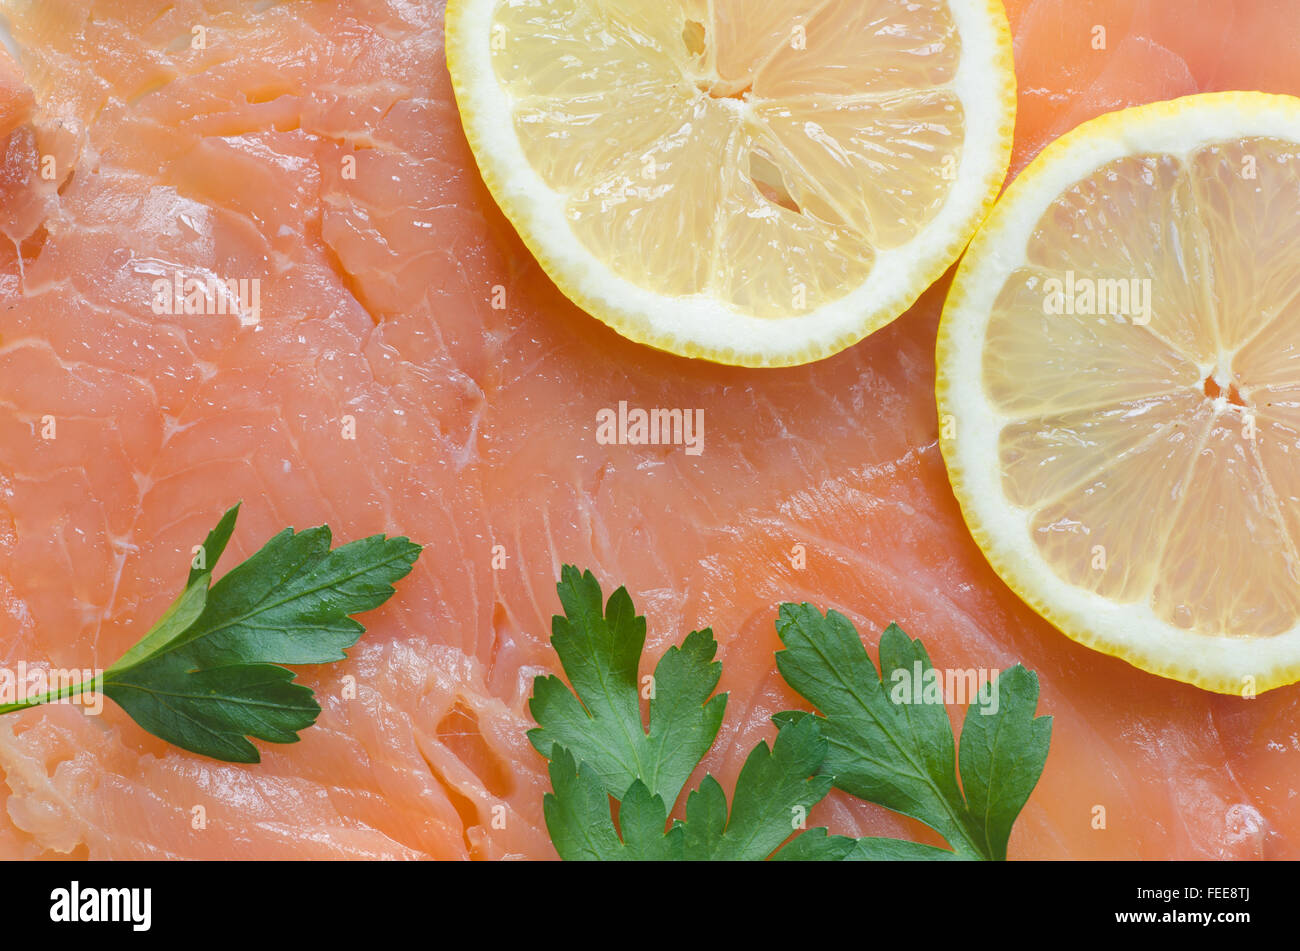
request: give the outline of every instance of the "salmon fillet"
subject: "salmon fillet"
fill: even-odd
[[[730,788],[748,749],[774,735],[770,714],[798,704],[774,670],[776,604],[799,599],[844,611],[870,638],[896,620],[944,667],[1004,667],[1018,661],[1038,672],[1055,729],[1046,770],[1011,838],[1012,858],[1300,858],[1300,815],[1291,806],[1300,776],[1300,717],[1290,688],[1248,702],[1150,676],[1070,642],[1020,603],[993,574],[963,526],[937,447],[933,347],[946,281],[865,343],[818,365],[747,371],[682,360],[628,343],[568,303],[545,278],[486,193],[462,135],[441,48],[443,3],[401,0],[259,3],[224,0],[10,0],[6,6],[22,69],[0,57],[0,199],[0,529],[0,662],[106,667],[144,633],[180,589],[194,544],[240,498],[244,514],[218,576],[283,527],[329,523],[340,542],[379,532],[409,535],[427,550],[345,663],[301,670],[324,709],[298,745],[264,745],[260,765],[224,765],[164,745],[110,704],[99,718],[57,706],[0,717],[0,856],[106,858],[553,858],[541,815],[546,765],[525,740],[532,677],[558,668],[547,640],[561,562],[592,568],[608,587],[625,582],[649,622],[648,663],[693,628],[711,625],[719,641],[729,712],[705,768]],[[1078,122],[1113,108],[1204,90],[1239,87],[1300,94],[1300,22],[1293,0],[1010,0],[1021,92],[1015,167]],[[596,413],[620,405],[704,410],[704,452],[597,443]],[[175,274],[260,280],[258,317],[155,314],[151,282]],[[809,818],[839,833],[938,839],[916,824],[835,792]]]
[[[6,137],[18,126],[29,119],[34,105],[34,97],[30,88],[25,81],[21,68],[5,48],[0,47],[0,137]]]

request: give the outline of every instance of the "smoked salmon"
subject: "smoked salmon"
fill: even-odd
[[[532,677],[559,669],[547,639],[561,563],[591,568],[609,587],[624,582],[649,620],[649,659],[696,627],[713,627],[730,702],[720,736],[701,767],[730,787],[747,751],[774,734],[769,715],[798,704],[775,670],[777,604],[797,600],[843,611],[865,633],[898,621],[942,667],[1003,668],[1019,661],[1038,673],[1055,734],[1045,772],[1011,838],[1011,858],[1300,858],[1300,715],[1293,687],[1242,700],[1153,677],[1071,642],[1018,601],[989,568],[964,527],[937,447],[933,347],[946,279],[897,321],[839,356],[797,369],[743,370],[676,358],[629,343],[574,307],[545,278],[485,191],[463,136],[444,62],[441,2],[175,0],[12,0],[4,4],[18,60],[0,59],[0,340],[0,665],[107,666],[146,631],[180,588],[195,546],[223,511],[242,498],[244,515],[218,576],[283,527],[329,523],[340,542],[377,533],[410,535],[426,552],[344,663],[302,670],[324,710],[297,745],[263,745],[260,765],[225,765],[166,746],[109,704],[100,717],[58,705],[0,717],[0,856],[11,858],[553,858],[542,815],[546,763],[526,741]],[[1244,88],[1300,95],[1300,4],[1293,0],[1009,0],[1020,90],[1014,174],[1048,141],[1103,111],[1199,91]],[[700,450],[598,438],[598,423],[627,409],[678,410],[699,422]],[[835,792],[808,819],[838,834],[938,839],[917,824]],[[224,313],[157,307],[156,285],[250,281]]]

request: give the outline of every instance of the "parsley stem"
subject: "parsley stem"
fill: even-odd
[[[94,690],[96,678],[92,678],[87,680],[63,685],[55,692],[45,691],[25,701],[6,704],[0,704],[0,715],[9,713],[79,696],[87,690]]]

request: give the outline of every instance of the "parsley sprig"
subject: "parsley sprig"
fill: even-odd
[[[832,777],[835,787],[923,822],[942,835],[954,849],[937,855],[919,852],[914,844],[877,840],[870,848],[897,851],[906,857],[1005,859],[1011,827],[1041,775],[1050,743],[1051,717],[1035,715],[1039,690],[1036,675],[1017,664],[996,678],[996,708],[985,698],[968,706],[961,735],[960,770],[950,721],[943,703],[895,703],[890,688],[898,671],[911,678],[919,667],[923,681],[933,666],[924,647],[892,623],[882,634],[879,647],[880,671],[870,659],[851,621],[834,610],[824,615],[810,604],[783,604],[778,612],[777,631],[786,649],[776,653],[777,668],[790,686],[817,708],[829,749],[821,770]],[[808,714],[789,712],[775,715],[778,723],[798,722]]]
[[[1038,679],[1019,665],[999,675],[996,706],[985,695],[967,709],[959,762],[950,722],[943,704],[896,704],[886,684],[899,671],[932,670],[925,648],[892,624],[881,637],[879,671],[848,619],[834,611],[824,615],[811,605],[782,604],[776,628],[785,646],[776,659],[785,680],[819,712],[787,711],[773,717],[779,731],[771,747],[761,741],[743,765],[729,805],[721,784],[708,775],[687,796],[683,819],[668,820],[688,778],[713,743],[725,714],[726,694],[713,695],[722,671],[711,630],[696,631],[666,651],[650,677],[638,679],[647,626],[622,587],[604,604],[596,577],[566,564],[557,588],[565,614],[553,618],[552,640],[571,688],[556,676],[536,678],[530,710],[538,725],[528,737],[548,760],[552,791],[544,797],[544,814],[553,843],[563,859],[713,860],[918,859],[1004,859],[1010,829],[1042,772],[1050,739],[1051,718],[1036,716]],[[823,828],[805,830],[805,817],[833,786],[924,822],[945,837],[951,850],[897,839],[832,836]],[[642,719],[640,699],[648,698],[648,728]],[[616,822],[610,799],[618,801]]]
[[[287,528],[213,585],[212,573],[233,534],[239,505],[228,510],[197,552],[184,590],[154,626],[103,675],[101,689],[147,731],[181,748],[220,760],[255,764],[261,756],[248,737],[279,743],[297,742],[299,732],[313,724],[321,711],[310,688],[294,682],[295,674],[281,664],[321,664],[343,659],[365,629],[351,616],[380,606],[394,594],[392,585],[410,572],[422,549],[403,537],[372,536],[331,550],[331,531],[326,525],[299,532]],[[88,681],[74,691],[36,697],[0,709],[0,714],[45,703],[91,689]]]

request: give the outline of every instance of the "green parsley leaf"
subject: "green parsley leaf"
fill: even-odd
[[[586,762],[577,763],[571,753],[560,745],[553,746],[550,773],[553,791],[543,798],[544,814],[553,843],[562,859],[730,861],[764,860],[803,825],[808,810],[826,795],[831,785],[829,777],[814,775],[826,750],[815,717],[781,729],[771,750],[761,741],[742,766],[730,810],[722,786],[710,775],[688,796],[685,820],[675,820],[667,830],[668,808],[637,778],[621,797],[616,830],[609,806],[609,797],[600,775]],[[824,828],[799,835],[776,856],[785,857],[785,850],[797,849],[789,858],[815,859],[842,858],[854,844],[852,839],[828,839]]]
[[[625,793],[620,804],[621,837],[614,824],[603,780],[587,762],[577,763],[571,753],[558,744],[553,747],[549,769],[552,791],[544,796],[543,809],[548,830],[559,855],[565,860],[681,860],[683,856],[683,832],[678,828],[665,831],[669,813],[661,797],[652,795],[641,780],[635,780]]]
[[[1034,717],[1039,690],[1037,676],[1019,664],[1001,673],[997,681],[1001,705],[997,714],[986,717],[976,705],[969,706],[963,725],[959,758],[962,783],[978,841],[986,855],[999,860],[1005,860],[1011,828],[1042,773],[1050,744],[1052,717]]]
[[[331,530],[324,526],[297,533],[287,528],[209,589],[213,570],[232,535],[239,505],[224,514],[193,561],[185,589],[149,632],[104,674],[101,689],[147,731],[187,750],[225,761],[258,763],[260,755],[247,736],[278,743],[297,742],[298,732],[312,725],[321,711],[310,688],[293,682],[295,674],[280,664],[318,664],[343,659],[365,629],[350,616],[380,606],[395,592],[391,585],[410,572],[422,549],[405,538],[370,537],[331,550]],[[0,709],[6,713],[56,699],[48,695]]]
[[[831,791],[831,777],[815,775],[826,754],[827,744],[814,717],[781,728],[771,750],[761,741],[746,759],[737,780],[729,816],[723,787],[711,776],[706,776],[698,789],[688,795],[685,822],[680,824],[685,834],[686,858],[698,860],[752,861],[765,859],[797,830],[803,828],[808,811]]]
[[[942,703],[895,703],[889,692],[897,671],[909,678],[932,669],[926,650],[894,624],[885,630],[880,641],[881,670],[872,663],[851,621],[833,610],[824,615],[810,604],[783,604],[776,627],[786,648],[776,654],[777,667],[790,686],[817,708],[829,749],[821,767],[837,788],[923,822],[941,834],[953,846],[953,852],[891,840],[860,839],[842,857],[1005,859],[1010,829],[1042,773],[1050,743],[1051,717],[1035,717],[1039,689],[1036,675],[1017,665],[1001,673],[996,681],[996,708],[987,696],[968,706],[962,733],[959,787],[956,750],[950,721]],[[813,718],[805,714],[787,713],[774,718],[786,726]]]
[[[527,734],[534,747],[546,757],[557,743],[594,771],[611,795],[620,796],[638,779],[667,804],[675,802],[690,774],[712,744],[724,716],[726,694],[710,698],[721,676],[721,664],[714,661],[717,646],[710,630],[692,632],[680,646],[667,649],[646,688],[649,695],[649,731],[642,724],[638,671],[646,635],[646,619],[637,615],[628,591],[621,587],[613,593],[602,611],[602,589],[592,573],[565,565],[557,589],[566,615],[552,618],[552,642],[576,695],[556,676],[536,678],[529,709],[539,726]]]
[[[553,618],[552,641],[574,691],[556,676],[535,678],[530,710],[540,726],[528,733],[533,745],[550,760],[552,791],[544,799],[544,813],[555,849],[565,859],[611,859],[758,860],[768,857],[803,826],[808,811],[830,791],[830,777],[816,775],[827,748],[815,718],[780,730],[772,747],[760,742],[742,766],[730,808],[721,785],[710,775],[687,797],[685,819],[668,824],[668,816],[690,775],[716,738],[725,709],[726,695],[711,696],[721,676],[721,664],[714,660],[717,647],[710,630],[696,631],[665,652],[648,684],[649,729],[642,722],[638,674],[646,633],[645,618],[636,615],[629,593],[620,587],[602,608],[602,590],[592,573],[565,566],[557,589],[565,614]],[[823,859],[828,854],[810,842],[798,854]],[[620,802],[617,827],[610,809],[610,797]],[[831,848],[846,852],[853,840],[836,841]]]

